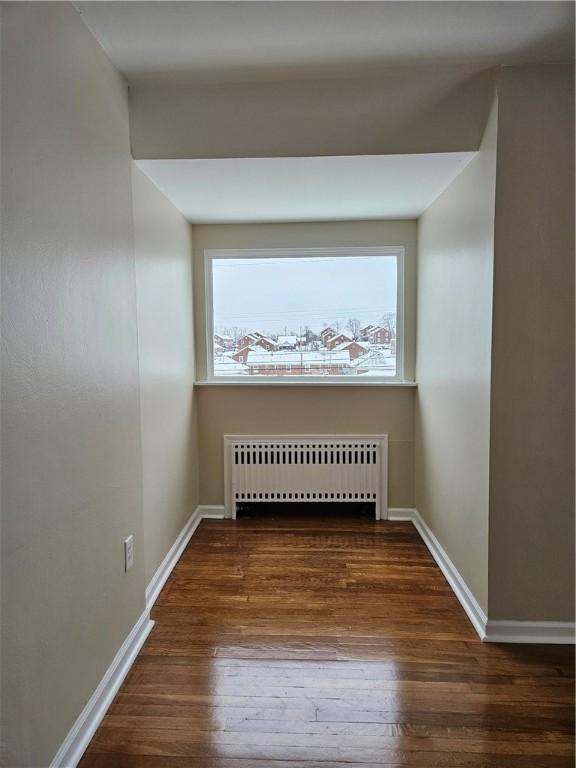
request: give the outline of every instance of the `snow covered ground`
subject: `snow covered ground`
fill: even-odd
[[[283,375],[283,370],[288,366],[299,366],[304,370],[297,375],[310,375],[315,376],[334,375],[334,365],[339,366],[340,372],[335,375],[368,377],[377,376],[396,376],[396,360],[388,345],[374,345],[363,355],[351,360],[349,353],[340,349],[333,351],[323,348],[315,350],[306,349],[298,350],[281,350],[268,352],[258,349],[248,353],[246,363],[232,359],[236,351],[232,350],[218,354],[215,350],[214,363],[214,376]],[[266,366],[266,374],[259,373],[255,366]]]

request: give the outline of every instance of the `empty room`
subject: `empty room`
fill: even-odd
[[[574,418],[574,3],[560,2],[171,0],[164,2],[0,2],[0,591],[0,766],[15,768],[573,768],[575,596]]]

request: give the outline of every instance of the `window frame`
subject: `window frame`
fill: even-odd
[[[206,380],[198,383],[203,384],[236,384],[261,386],[270,384],[299,385],[315,384],[355,386],[380,385],[399,385],[414,384],[404,379],[405,349],[405,315],[404,310],[405,288],[404,284],[405,264],[405,246],[392,246],[314,247],[250,249],[229,248],[219,249],[211,248],[203,250],[204,262],[205,332],[206,336]],[[368,377],[339,375],[317,376],[284,375],[280,376],[215,376],[214,371],[213,261],[226,259],[306,257],[337,257],[368,256],[396,257],[397,275],[396,316],[396,376],[372,376]]]

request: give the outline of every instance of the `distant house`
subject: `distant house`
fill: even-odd
[[[369,340],[369,336],[370,332],[376,328],[373,324],[369,324],[359,330],[358,335],[360,340],[367,341]]]
[[[341,344],[334,348],[334,352],[343,351],[348,351],[351,361],[367,353],[369,347],[353,340],[351,341],[347,341]]]
[[[257,341],[259,337],[254,333],[244,335],[237,340],[237,349],[241,349],[244,347],[249,346]]]
[[[321,331],[320,335],[320,339],[325,347],[327,342],[332,337],[336,336],[336,332],[332,327],[327,327]]]
[[[281,351],[273,353],[267,353],[256,351],[249,351],[246,363],[250,375],[277,376],[292,375],[296,376],[309,375],[313,376],[332,375],[340,375],[353,372],[350,366],[350,356],[348,351],[334,352],[330,354],[307,351]]]
[[[307,329],[305,334],[303,338],[305,339],[306,344],[309,344],[314,342],[318,342],[322,341],[320,335],[315,333],[309,329]]]
[[[214,334],[214,339],[215,343],[222,347],[224,349],[232,349],[234,346],[234,342],[232,338],[228,336],[222,336],[218,334]]]
[[[215,341],[213,351],[215,356],[217,356],[222,355],[224,351],[224,347],[218,343],[216,342]]]
[[[390,330],[381,326],[376,326],[371,329],[368,334],[367,340],[372,344],[389,344],[392,338],[392,334]]]
[[[282,336],[278,336],[277,343],[277,350],[285,350],[287,351],[296,349],[298,342],[298,337],[294,335],[286,335]]]
[[[329,338],[325,341],[325,345],[327,349],[332,350],[341,345],[345,343],[353,341],[353,340],[349,335],[344,333],[339,334]]]
[[[232,357],[233,360],[245,364],[250,351],[253,351],[254,347],[250,346],[245,346],[238,350]]]
[[[269,338],[262,335],[259,335],[256,341],[251,345],[254,347],[259,347],[267,351],[273,351],[277,349],[277,343]]]

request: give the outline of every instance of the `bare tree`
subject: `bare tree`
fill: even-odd
[[[229,329],[228,335],[233,339],[235,346],[238,342],[238,340],[249,333],[249,330],[245,327],[238,326],[234,326]]]
[[[359,336],[359,332],[362,324],[360,320],[356,318],[350,318],[346,324],[346,329],[350,331],[354,340],[357,340]]]
[[[396,335],[396,313],[387,313],[380,318],[379,323],[382,327],[390,331],[390,332],[394,338]]]

